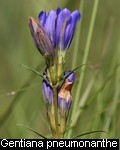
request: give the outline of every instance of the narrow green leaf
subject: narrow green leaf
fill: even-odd
[[[18,126],[24,127],[36,134],[43,138],[44,139],[48,139],[46,137],[41,134],[37,132],[31,128],[27,126],[20,124],[15,124]]]
[[[85,132],[87,133],[80,134],[72,138],[73,139],[75,139],[82,136],[95,133],[100,132],[108,133],[105,131],[99,130],[101,131],[97,131]]]
[[[65,79],[71,74],[83,66],[87,64],[83,64],[79,66],[69,72],[69,73],[62,77],[60,81],[63,81]]]
[[[89,24],[88,34],[85,46],[84,56],[83,57],[82,64],[86,64],[88,61],[88,56],[90,49],[91,42],[94,29],[95,21],[97,13],[98,8],[99,0],[94,0],[93,8],[91,16],[90,25]],[[75,113],[76,115],[76,110],[78,105],[81,93],[82,88],[85,75],[86,66],[83,66],[81,70],[81,76],[79,81],[78,84],[77,91],[76,89],[75,102],[73,104],[72,113],[71,111],[71,116],[72,124],[75,124],[74,117]],[[68,134],[68,138],[71,137],[73,130],[71,130],[73,129],[69,130]]]
[[[35,70],[23,64],[21,64],[19,65],[33,72],[38,75],[44,79],[46,79],[42,74]]]

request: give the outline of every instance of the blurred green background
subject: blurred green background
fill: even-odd
[[[82,20],[78,23],[81,27],[79,39],[79,49],[77,53],[76,63],[76,67],[82,64],[82,60],[85,52],[86,40],[87,40],[92,11],[93,11],[94,0],[24,0],[20,1],[12,0],[0,0],[0,77],[0,138],[40,138],[40,137],[23,127],[16,125],[20,124],[28,126],[32,128],[36,131],[44,135],[49,135],[50,133],[46,115],[46,108],[44,104],[41,92],[41,78],[20,66],[20,64],[24,64],[30,67],[38,70],[42,73],[45,68],[44,60],[35,47],[32,40],[28,25],[28,17],[32,16],[37,19],[37,17],[40,11],[45,10],[48,12],[52,9],[56,9],[57,7],[70,9],[72,11],[79,9],[79,3],[84,2],[83,9],[81,15]],[[100,130],[106,131],[109,133],[97,133],[84,136],[81,138],[120,138],[120,57],[120,4],[120,0],[99,0],[95,22],[90,44],[89,54],[87,60],[88,66],[85,71],[84,80],[79,98],[79,107],[75,110],[79,113],[76,123],[73,127],[70,136],[72,137],[76,135],[91,131]],[[66,69],[71,69],[71,61],[75,52],[74,48],[76,40],[76,32],[74,38],[66,57]],[[73,90],[73,105],[79,80],[81,76],[79,69],[76,73],[76,81]]]

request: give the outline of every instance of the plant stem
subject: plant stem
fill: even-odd
[[[63,138],[65,131],[66,119],[65,117],[61,117],[60,130],[61,135]]]
[[[92,13],[91,18],[90,24],[89,28],[88,35],[85,48],[85,52],[83,58],[82,64],[86,64],[90,48],[91,41],[92,37],[93,30],[94,28],[95,20],[97,12],[97,11],[99,0],[94,0],[94,4]],[[76,94],[75,100],[72,111],[71,118],[72,122],[71,126],[73,127],[76,123],[75,121],[74,123],[74,118],[78,104],[79,100],[80,100],[79,95],[80,97],[83,82],[85,73],[86,65],[84,65],[81,69],[81,73],[80,78],[77,89]],[[72,129],[70,129],[68,133],[68,137],[69,139],[72,133]]]
[[[53,96],[54,110],[54,115],[55,129],[55,133],[53,133],[53,138],[59,138],[59,134],[58,121],[58,114],[57,101],[57,88],[54,84],[53,89]]]
[[[81,32],[81,28],[82,16],[80,22],[77,27],[75,39],[74,50],[72,64],[72,69],[76,68],[77,62],[77,58],[79,57],[77,57],[80,49],[79,48],[80,38]],[[79,10],[82,15],[83,13],[84,0],[81,0],[79,6]]]

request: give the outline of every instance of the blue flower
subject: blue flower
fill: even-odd
[[[64,74],[65,75],[69,74],[63,82],[63,84],[59,87],[58,88],[58,107],[60,110],[61,115],[64,116],[69,109],[72,101],[71,90],[74,83],[74,73],[73,71],[70,75],[69,73],[72,71],[65,71]],[[51,85],[44,79],[43,78],[42,85],[42,91],[45,103],[45,104],[50,105],[54,104],[53,103],[53,91]],[[45,71],[44,74],[45,76]]]
[[[77,23],[80,19],[80,14],[78,10],[75,11],[71,13],[67,8],[66,8],[62,10],[59,7],[56,11],[52,10],[46,16],[46,12],[45,11],[41,11],[38,17],[39,21],[39,23],[45,30],[48,34],[51,40],[54,47],[60,50],[67,50],[69,47],[73,37],[75,29]]]
[[[68,76],[63,83],[58,92],[58,108],[59,106],[61,116],[63,116],[63,117],[67,115],[67,113],[69,110],[71,105],[72,99],[71,90],[74,83],[74,72],[69,75]],[[69,74],[71,71],[65,71],[64,74],[65,75]]]
[[[72,72],[69,70],[70,71],[65,71],[64,74],[64,76],[67,76],[66,80],[68,80],[66,81],[70,83],[73,84],[75,79],[74,78],[74,72]]]
[[[53,93],[52,88],[49,83],[45,80],[43,80],[42,83],[42,91],[45,103],[45,104],[50,105],[52,105],[53,101]]]

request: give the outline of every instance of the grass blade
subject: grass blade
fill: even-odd
[[[89,29],[87,39],[85,48],[85,52],[83,58],[82,64],[86,64],[87,62],[87,60],[90,48],[91,41],[94,27],[96,15],[97,13],[97,11],[99,0],[94,0],[94,4],[92,13],[91,18]],[[72,124],[76,125],[74,124],[76,124],[74,121],[74,115],[75,115],[79,100],[79,95],[80,97],[83,81],[84,79],[86,66],[83,66],[81,70],[81,74],[77,89],[75,98],[74,102],[75,101],[73,104],[73,107],[71,115]],[[68,138],[70,137],[72,133],[72,129],[70,130],[69,130],[68,134]]]
[[[15,124],[18,126],[24,127],[36,134],[44,139],[48,139],[46,137],[41,134],[37,132],[31,128],[25,125],[19,124]]]
[[[75,139],[82,136],[95,133],[99,132],[102,133],[100,132],[108,133],[105,131],[100,130],[98,131],[94,131],[88,132],[81,134],[78,135],[72,138],[73,139]]]

